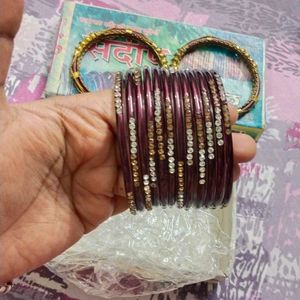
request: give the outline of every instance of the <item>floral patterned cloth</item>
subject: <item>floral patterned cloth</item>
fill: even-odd
[[[85,0],[86,3],[95,3],[121,10],[180,21],[198,25],[202,25],[259,36],[266,39],[266,81],[267,129],[258,144],[258,154],[254,161],[242,166],[242,175],[238,185],[237,251],[233,272],[226,281],[215,286],[200,284],[188,286],[168,294],[141,298],[142,299],[219,299],[300,299],[300,129],[300,0],[221,0],[192,0],[188,1],[176,0],[134,0],[130,1],[122,0]],[[42,98],[49,68],[49,57],[52,56],[63,0],[27,0],[22,28],[16,40],[16,47],[6,87],[10,102],[19,102]],[[66,283],[43,266],[17,280],[13,291],[0,299],[97,299],[85,295],[75,287]]]

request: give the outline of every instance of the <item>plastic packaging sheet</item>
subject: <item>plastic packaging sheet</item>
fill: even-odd
[[[222,209],[191,209],[187,211],[176,207],[164,209],[156,208],[150,212],[143,212],[133,216],[126,212],[112,218],[84,237],[72,247],[49,263],[49,267],[60,276],[84,290],[87,294],[109,298],[137,296],[163,292],[175,289],[187,284],[225,277],[231,272],[234,255],[235,225],[236,199],[234,192],[229,206]]]

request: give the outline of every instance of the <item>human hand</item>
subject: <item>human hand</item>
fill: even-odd
[[[12,40],[17,31],[22,13],[22,0],[2,0],[0,4],[0,38],[2,46],[0,52],[0,193],[0,283],[6,282],[46,262],[61,253],[80,239],[82,235],[92,230],[109,217],[126,209],[128,204],[124,196],[123,181],[117,156],[115,134],[115,117],[112,91],[62,97],[55,97],[51,99],[24,104],[14,105],[6,104],[3,88],[9,64],[12,48]],[[249,136],[234,133],[235,179],[239,173],[238,163],[250,160],[255,155],[255,143]],[[233,123],[236,119],[236,111],[231,108],[231,117]]]

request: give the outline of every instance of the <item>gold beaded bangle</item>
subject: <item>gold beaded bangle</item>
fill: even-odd
[[[155,55],[160,66],[163,67],[168,67],[168,62],[166,57],[163,53],[161,48],[156,45],[153,41],[149,39],[144,35],[140,33],[130,29],[126,28],[113,28],[102,31],[94,32],[91,33],[81,41],[75,49],[72,61],[71,68],[71,76],[74,82],[75,86],[80,93],[89,92],[81,77],[80,69],[80,65],[83,58],[85,54],[90,48],[99,43],[110,38],[127,37],[137,41],[145,45],[151,49]]]
[[[231,41],[225,40],[212,36],[206,36],[191,41],[183,46],[177,51],[172,60],[171,65],[174,69],[178,69],[181,62],[184,56],[188,53],[192,52],[196,48],[211,45],[222,47],[230,50],[238,54],[243,59],[247,66],[250,72],[252,79],[252,89],[251,94],[249,100],[245,104],[238,108],[239,118],[252,109],[258,100],[260,89],[260,80],[257,65],[251,56],[246,49],[242,48],[235,43]]]

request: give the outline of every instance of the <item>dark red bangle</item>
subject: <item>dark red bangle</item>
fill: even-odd
[[[115,77],[115,81],[114,94],[116,114],[117,126],[117,142],[119,147],[119,151],[124,180],[124,183],[130,211],[132,214],[136,214],[136,204],[134,195],[133,191],[132,176],[130,160],[130,153],[129,144],[127,138],[129,135],[128,129],[127,112],[127,103],[126,98],[123,78],[122,73],[117,73]]]
[[[142,181],[141,164],[141,158],[138,152],[139,146],[138,134],[137,119],[136,98],[134,85],[135,85],[133,77],[129,70],[126,74],[126,97],[127,101],[128,125],[129,129],[130,151],[130,158],[132,170],[132,178],[134,186],[134,195],[136,200],[136,204],[137,210],[143,210],[144,208],[143,185]]]
[[[207,175],[207,191],[206,198],[203,204],[206,207],[214,207],[214,201],[216,192],[215,179],[216,175],[215,160],[215,147],[216,143],[215,136],[215,127],[213,115],[213,110],[211,102],[212,101],[211,96],[207,82],[203,71],[197,71],[199,82],[201,86],[202,102],[204,110],[205,121],[206,143],[206,151],[208,159],[208,163],[207,167],[209,171]]]
[[[226,171],[227,176],[225,186],[225,193],[224,198],[222,204],[224,207],[229,201],[231,196],[233,183],[233,176],[234,164],[233,151],[232,132],[231,127],[230,116],[227,102],[223,84],[220,76],[215,72],[213,72],[214,78],[218,88],[219,97],[221,101],[222,116],[224,121],[225,130],[224,139],[225,151],[224,155],[225,159],[225,164],[227,168],[227,173]]]
[[[149,166],[150,184],[152,192],[152,200],[154,207],[160,204],[158,177],[157,168],[157,143],[155,131],[155,127],[154,104],[152,82],[151,75],[151,71],[146,67],[143,71],[144,89],[144,96],[146,103],[146,112],[147,132],[148,144]]]
[[[227,173],[227,166],[225,162],[224,152],[224,139],[225,129],[223,119],[220,99],[217,90],[216,84],[212,75],[208,70],[204,72],[208,86],[211,97],[211,104],[213,111],[214,121],[215,129],[214,127],[215,137],[215,181],[216,191],[213,206],[220,205],[223,201],[224,196],[225,192],[225,185]]]
[[[174,99],[170,80],[169,71],[167,70],[162,70],[161,74],[162,78],[162,84],[164,96],[163,102],[164,104],[166,119],[167,143],[168,172],[168,186],[169,188],[168,205],[172,207],[175,203],[176,197],[176,158],[174,138],[175,122]]]
[[[197,179],[198,186],[197,189],[197,197],[196,201],[194,205],[199,208],[203,206],[207,195],[208,176],[209,172],[208,168],[207,145],[205,127],[205,120],[203,104],[202,100],[201,87],[197,72],[195,71],[191,71],[189,76],[192,93],[193,97],[194,117],[196,125],[197,143],[198,166]]]
[[[191,207],[194,201],[193,197],[197,194],[197,180],[196,175],[197,171],[195,167],[197,164],[197,157],[196,143],[197,139],[195,127],[195,123],[193,117],[194,113],[191,88],[190,89],[189,83],[186,72],[183,71],[179,73],[182,87],[185,122],[185,140],[184,142],[186,146],[185,149],[185,156],[186,160],[184,170],[184,174],[185,184],[184,182],[185,190],[184,200],[185,199],[184,205],[187,209]]]
[[[185,142],[185,129],[184,131],[185,126],[184,111],[182,90],[180,80],[179,74],[177,72],[169,74],[172,82],[172,86],[174,98],[175,110],[175,121],[176,125],[175,132],[175,146],[177,161],[177,180],[176,184],[177,194],[177,204],[178,208],[182,208],[184,205],[184,200],[185,188],[184,184],[185,182],[184,175],[185,155],[186,151]]]
[[[141,173],[143,185],[144,199],[144,203],[147,210],[152,210],[152,198],[150,185],[149,166],[149,162],[148,141],[146,131],[147,133],[147,125],[146,106],[144,96],[144,87],[143,87],[141,70],[138,68],[132,70],[135,84],[136,104],[137,123],[138,143],[139,144],[138,151],[138,156],[140,157],[141,167]]]
[[[166,127],[164,106],[162,102],[163,96],[161,81],[160,70],[158,69],[153,69],[153,88],[154,92],[155,122],[156,136],[158,148],[158,169],[160,184],[162,187],[166,187],[168,183],[168,167],[166,157],[167,159],[166,132]],[[168,201],[168,189],[162,188],[160,191],[160,202],[163,208],[167,207]]]

